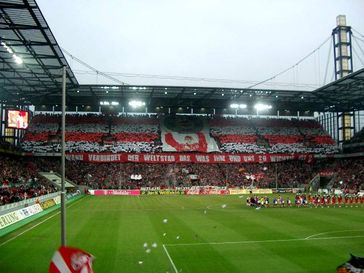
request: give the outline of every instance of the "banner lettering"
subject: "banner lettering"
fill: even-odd
[[[155,163],[159,164],[172,163],[214,163],[212,164],[221,163],[231,164],[242,163],[265,163],[278,162],[292,160],[303,160],[307,162],[312,162],[313,154],[240,154],[218,153],[195,153],[191,154],[181,153],[138,153],[134,154],[124,153],[117,154],[109,153],[73,153],[66,155],[67,160],[74,161],[82,161],[94,163],[107,163],[118,162],[125,163],[129,162],[140,163]]]

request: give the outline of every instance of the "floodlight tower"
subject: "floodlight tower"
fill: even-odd
[[[335,75],[335,80],[339,79],[353,72],[352,51],[352,36],[351,27],[346,25],[346,15],[338,15],[336,19],[337,26],[333,29],[332,33],[333,41],[334,53]]]
[[[352,34],[351,27],[346,25],[346,15],[338,15],[336,18],[336,26],[332,32],[333,41],[334,57],[335,81],[353,72],[352,47]],[[338,131],[338,140],[340,143],[350,139],[352,137],[354,130],[353,124],[355,121],[353,112],[346,112],[342,113],[338,113],[337,117]]]

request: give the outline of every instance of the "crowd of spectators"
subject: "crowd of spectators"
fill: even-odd
[[[78,161],[67,161],[66,168],[66,176],[77,184],[86,186],[97,189],[97,188],[118,189],[118,188],[129,189],[144,187],[179,187],[202,186],[222,186],[245,187],[251,186],[258,187],[275,187],[277,177],[280,187],[297,187],[308,182],[312,177],[312,166],[303,162],[294,161],[290,161],[272,164],[192,164],[188,163],[168,164],[117,163],[107,163],[95,164]],[[42,171],[53,171],[60,172],[60,160],[48,158],[49,159],[39,159],[36,161]]]
[[[51,193],[56,191],[56,188],[44,178],[38,175],[38,168],[33,162],[33,160],[28,160],[12,155],[4,155],[0,154],[0,205],[4,205],[10,203],[17,202],[22,200],[40,196],[46,194]]]
[[[315,166],[301,161],[284,161],[284,162],[260,164],[228,164],[221,166],[227,182],[233,186],[244,187],[248,187],[252,186],[260,188],[274,188],[278,187],[285,188],[293,188],[302,187],[308,184],[315,175]]]
[[[87,185],[93,188],[125,188],[130,189],[144,187],[176,187],[205,186],[249,187],[251,186],[261,188],[290,187],[306,187],[311,180],[318,174],[323,171],[329,171],[333,174],[336,188],[340,188],[344,190],[352,190],[357,191],[364,188],[364,158],[359,159],[330,159],[320,160],[314,163],[310,163],[302,161],[286,161],[274,163],[258,164],[189,164],[185,163],[171,164],[112,163],[92,164],[84,162],[72,161],[67,161],[67,176],[72,180],[79,184]]]
[[[90,163],[79,161],[66,161],[66,176],[77,184],[86,185],[92,188],[124,188],[128,189],[146,187],[208,186],[226,186],[247,187],[251,186],[264,188],[285,187],[304,187],[318,174],[322,172],[331,172],[335,177],[335,188],[360,190],[364,183],[364,158],[351,159],[324,159],[311,163],[299,160],[295,160],[272,163],[258,164],[192,164],[188,163],[164,164],[120,163]],[[34,162],[39,170],[60,172],[60,160],[55,158],[37,158]]]
[[[334,188],[341,189],[345,192],[356,192],[364,189],[364,158],[338,159],[321,159],[310,163],[302,161],[289,161],[261,164],[189,164],[185,163],[165,164],[119,163],[90,163],[79,161],[66,161],[66,177],[75,183],[95,189],[132,189],[144,187],[180,187],[203,186],[276,188],[285,188],[306,187],[315,176],[323,172],[332,174]],[[60,159],[53,157],[21,157],[13,155],[0,155],[0,177],[1,181],[0,198],[0,205],[35,197],[56,191],[55,187],[37,173],[41,171],[60,173]]]
[[[344,159],[332,162],[332,169],[334,173],[335,177],[335,181],[334,188],[339,188],[346,192],[352,191],[356,192],[360,190],[364,190],[364,158],[354,160],[352,159]]]

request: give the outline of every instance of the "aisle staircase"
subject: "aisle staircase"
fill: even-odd
[[[60,189],[61,187],[61,175],[57,174],[59,173],[51,172],[39,172],[40,175],[44,177],[54,185],[58,188]],[[65,188],[73,188],[77,187],[77,185],[71,181],[67,179],[65,179]]]

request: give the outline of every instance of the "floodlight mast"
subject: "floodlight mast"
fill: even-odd
[[[66,94],[66,66],[63,66],[63,73],[62,94],[62,133],[61,154],[61,245],[64,246],[66,245],[66,215],[65,196],[66,192],[65,191],[65,116]]]
[[[351,27],[346,25],[346,15],[338,15],[336,19],[337,26],[333,29],[332,33],[334,50],[334,59],[335,77],[335,81],[353,72],[352,45],[352,36]],[[351,120],[355,120],[353,112],[346,112],[338,114],[341,119],[342,126],[338,128],[337,132],[339,134],[338,138],[339,142],[343,142],[349,140],[353,135],[354,131],[354,127]]]

